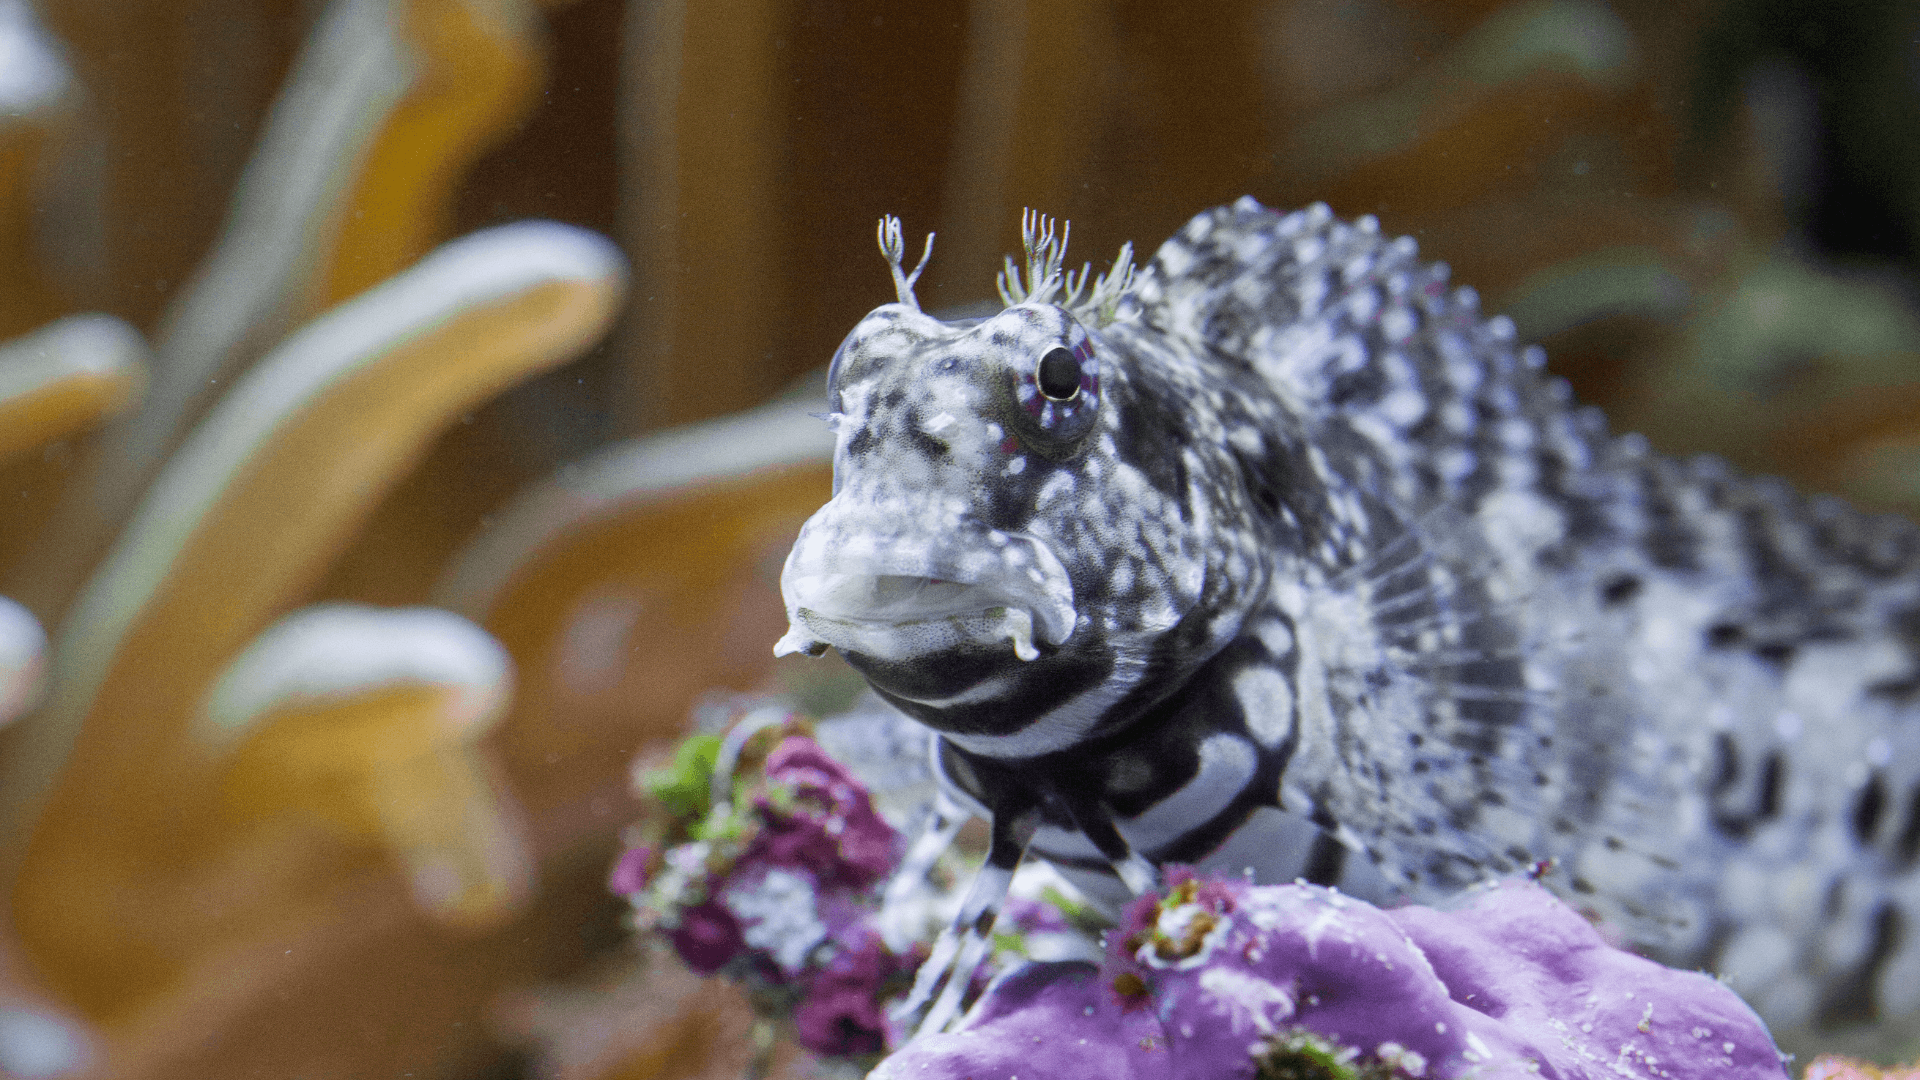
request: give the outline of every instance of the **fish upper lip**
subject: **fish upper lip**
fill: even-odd
[[[781,652],[806,651],[811,644],[871,645],[875,632],[947,622],[962,636],[977,639],[1013,636],[1023,658],[1029,658],[1025,632],[1057,647],[1071,635],[1076,618],[1071,584],[1057,557],[1043,541],[1029,535],[985,529],[964,529],[931,543],[891,540],[860,545],[845,538],[863,533],[852,522],[834,521],[825,508],[802,531],[782,573],[782,589],[792,629],[779,648]],[[1014,621],[1005,632],[996,628],[1010,616]],[[1026,632],[1010,629],[1018,623],[1031,627]]]

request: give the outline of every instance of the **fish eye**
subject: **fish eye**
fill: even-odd
[[[1031,324],[1027,333],[1003,334],[989,346],[998,349],[996,366],[1011,397],[1007,418],[1027,449],[1061,461],[1077,452],[1085,437],[1097,426],[1101,403],[1102,362],[1092,338],[1069,320],[1064,326],[1035,309],[1014,308],[1002,316],[1010,322]]]
[[[1054,347],[1043,356],[1036,370],[1038,388],[1046,398],[1053,401],[1066,401],[1071,399],[1079,392],[1082,375],[1081,365],[1073,352],[1066,347]]]

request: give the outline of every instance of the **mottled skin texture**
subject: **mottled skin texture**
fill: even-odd
[[[836,645],[891,703],[942,733],[946,776],[994,816],[997,861],[1025,847],[1088,873],[1135,850],[1155,862],[1262,863],[1371,893],[1432,901],[1472,882],[1545,863],[1543,881],[1666,961],[1723,972],[1776,1025],[1914,1017],[1920,998],[1920,540],[1911,526],[1733,474],[1716,460],[1670,461],[1569,403],[1566,385],[1539,374],[1541,357],[1401,241],[1315,208],[1285,216],[1246,200],[1202,214],[1163,246],[1110,313],[1029,302],[978,324],[943,324],[902,303],[879,308],[854,330],[835,362],[836,498],[803,532],[787,573],[797,635]],[[844,633],[807,618],[796,570],[880,565],[902,579],[998,583],[985,591],[1034,610],[1031,658],[989,619],[893,634],[879,623]],[[1034,368],[1057,345],[1082,359],[1081,393],[1050,411],[1033,408]]]

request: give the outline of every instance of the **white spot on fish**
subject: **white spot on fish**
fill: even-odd
[[[1283,675],[1266,665],[1251,665],[1238,672],[1233,679],[1233,690],[1240,704],[1247,729],[1264,746],[1270,748],[1280,745],[1291,733],[1293,726],[1293,696],[1291,686]]]
[[[1388,421],[1403,430],[1411,427],[1425,415],[1427,408],[1426,398],[1416,390],[1409,387],[1402,387],[1386,395],[1378,404],[1379,411]]]

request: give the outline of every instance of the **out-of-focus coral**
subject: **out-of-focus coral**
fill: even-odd
[[[13,601],[0,597],[0,724],[8,723],[37,704],[43,690],[46,665],[46,639],[44,631],[30,613]]]
[[[695,713],[701,732],[681,742],[670,754],[650,753],[635,768],[644,811],[609,873],[609,888],[630,901],[637,946],[599,971],[587,985],[574,982],[515,997],[496,1020],[511,1039],[535,1048],[540,1076],[643,1075],[651,1050],[680,1019],[680,1007],[633,996],[633,989],[657,979],[665,994],[686,993],[724,1014],[744,1000],[754,1012],[755,1070],[807,1066],[815,1076],[857,1076],[905,1034],[885,1012],[903,996],[927,943],[956,913],[965,872],[944,859],[911,895],[883,888],[907,848],[887,818],[922,816],[928,785],[924,737],[903,739],[913,725],[896,713],[859,707],[814,726],[777,696],[710,698]],[[1054,871],[1037,862],[1022,869],[996,928],[993,971],[1038,958],[1097,958],[1088,909]],[[718,978],[696,989],[683,976],[688,973]],[[595,1001],[585,986],[601,987],[607,998]]]
[[[17,790],[46,798],[16,889],[17,917],[37,956],[69,992],[102,1015],[126,1011],[168,985],[197,939],[231,931],[240,910],[283,920],[313,886],[299,860],[279,867],[280,886],[250,878],[225,910],[209,909],[209,872],[248,838],[253,822],[226,820],[209,797],[225,764],[194,719],[223,666],[313,583],[371,500],[439,429],[510,381],[569,356],[603,327],[621,283],[618,256],[598,238],[552,224],[506,226],[453,243],[406,273],[315,321],[287,340],[234,386],[162,470],[108,557],[69,611],[56,641],[56,673],[50,698],[9,760]],[[487,845],[500,830],[481,827],[434,842]],[[483,886],[500,900],[524,892],[524,883],[496,881]],[[477,852],[457,860],[468,866],[503,866],[501,858]],[[120,912],[138,895],[145,915],[130,922]]]
[[[764,1080],[817,1080],[817,1061],[789,1041],[767,1046],[758,1040],[758,1020],[743,990],[719,977],[702,978],[664,952],[631,955],[584,981],[508,993],[495,1010],[494,1022],[506,1038],[534,1050],[539,1080],[737,1080],[757,1068]]]
[[[1802,1080],[1913,1080],[1920,1075],[1920,1064],[1908,1066],[1881,1067],[1869,1062],[1837,1055],[1822,1055],[1809,1063],[1802,1074]]]
[[[72,71],[45,32],[30,0],[8,0],[0,6],[0,282],[0,338],[11,338],[64,314],[58,288],[42,259],[35,258],[34,236],[38,214],[35,180],[72,124],[77,95]]]
[[[24,336],[0,344],[0,461],[86,430],[138,400],[148,362],[144,339],[126,323],[110,316],[95,314],[63,318]]]
[[[1579,915],[1532,882],[1508,882],[1485,889],[1456,911],[1411,907],[1388,911],[1313,885],[1258,886],[1175,873],[1167,893],[1140,899],[1109,937],[1108,963],[1097,972],[1089,965],[1060,965],[1024,971],[996,984],[956,1031],[919,1038],[874,1071],[875,1078],[1015,1077],[1049,1060],[1041,1074],[1065,1078],[1123,1076],[1218,1080],[1317,1076],[1343,1079],[1545,1075],[1568,1080],[1619,1076],[1784,1078],[1781,1058],[1758,1017],[1728,989],[1700,973],[1674,971],[1609,946]]]
[[[814,742],[789,714],[772,707],[748,713],[728,735],[697,735],[681,744],[670,767],[644,773],[639,779],[650,804],[629,852],[616,864],[610,885],[633,902],[637,929],[666,938],[686,967],[703,976],[723,972],[745,987],[763,1024],[785,1028],[803,1048],[824,1057],[857,1059],[877,1054],[890,1043],[882,1002],[902,992],[921,952],[896,953],[884,943],[878,924],[879,886],[898,861],[904,843],[874,809],[865,786]]]

